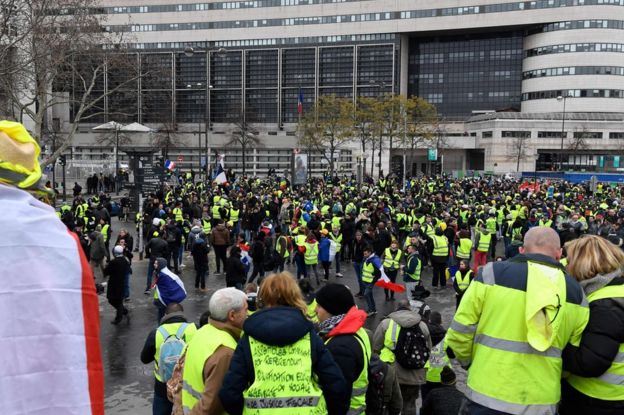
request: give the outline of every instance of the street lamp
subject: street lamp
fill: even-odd
[[[563,101],[562,124],[561,137],[561,141],[559,159],[559,170],[561,171],[562,170],[563,156],[564,140],[565,134],[565,126],[566,106],[566,102],[567,98],[571,98],[571,96],[570,95],[566,93],[565,95],[556,97],[557,101]]]
[[[184,55],[187,57],[192,57],[196,53],[206,53],[206,87],[205,91],[206,95],[206,101],[204,117],[205,131],[205,146],[204,151],[206,163],[206,167],[204,171],[206,179],[208,179],[209,153],[209,137],[211,114],[210,110],[211,108],[210,90],[214,88],[210,83],[209,75],[210,55],[210,50],[216,51],[216,53],[222,56],[226,53],[226,49],[221,47],[212,49],[208,47],[208,41],[204,41],[204,50],[196,51],[193,47],[189,46],[184,49]],[[201,154],[199,162],[201,171]],[[201,142],[200,144],[200,154],[201,152]]]

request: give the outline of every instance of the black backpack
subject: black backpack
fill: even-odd
[[[404,369],[419,369],[424,368],[425,364],[429,358],[430,352],[424,334],[417,323],[413,326],[408,328],[401,327],[394,351],[396,360]]]

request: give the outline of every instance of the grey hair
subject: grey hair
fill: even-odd
[[[226,322],[229,311],[234,311],[236,312],[242,309],[247,301],[247,297],[244,292],[232,287],[217,290],[210,298],[209,305],[210,319],[221,322]]]

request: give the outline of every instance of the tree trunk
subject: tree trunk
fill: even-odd
[[[371,177],[373,176],[374,172],[375,151],[376,149],[376,142],[373,138],[373,140],[371,140],[372,144],[372,149],[371,166],[370,173]]]
[[[365,154],[366,147],[366,143],[364,139],[361,143],[362,145],[362,161],[361,159],[362,167],[362,176],[366,171],[366,158],[364,157],[366,153]]]

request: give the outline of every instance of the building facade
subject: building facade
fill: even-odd
[[[488,170],[497,171],[574,169],[592,171],[618,171],[624,133],[624,0],[540,0],[532,1],[464,0],[416,1],[400,0],[270,0],[210,2],[153,0],[103,0],[93,12],[102,15],[108,31],[127,34],[127,46],[142,69],[154,72],[130,87],[105,97],[103,113],[81,126],[69,158],[72,166],[94,170],[110,167],[111,146],[98,145],[92,126],[109,121],[142,123],[154,128],[174,129],[178,143],[167,151],[181,166],[197,168],[215,153],[225,154],[226,166],[241,171],[243,152],[229,141],[237,118],[253,124],[260,142],[246,157],[248,172],[260,175],[289,168],[292,151],[297,147],[298,98],[302,95],[304,113],[320,95],[331,94],[352,98],[390,94],[417,95],[435,105],[443,122],[441,147],[437,149],[444,170]],[[411,174],[433,171],[424,148],[408,154],[399,148],[381,155],[381,170]],[[349,174],[373,155],[363,153],[356,142],[340,150],[338,170]],[[323,154],[311,154],[311,168],[318,173],[327,167]],[[72,108],[58,108],[54,117],[69,121]],[[101,88],[110,88],[118,75],[111,71]],[[149,138],[136,136],[132,145],[148,145]]]

